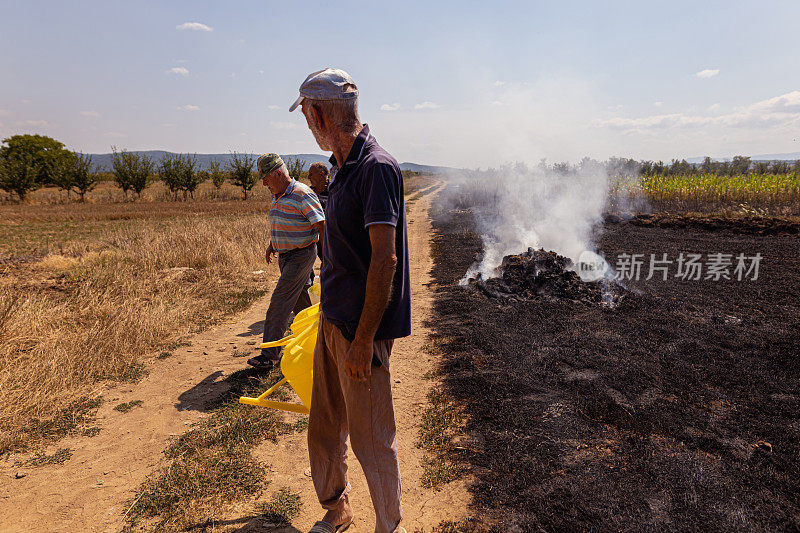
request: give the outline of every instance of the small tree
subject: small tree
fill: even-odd
[[[790,173],[790,166],[789,162],[785,161],[773,161],[770,170],[772,174],[781,175]]]
[[[248,192],[254,187],[258,180],[258,175],[252,170],[256,161],[255,156],[251,154],[232,152],[232,157],[229,162],[229,166],[231,175],[231,180],[233,184],[242,188],[245,201],[247,198]]]
[[[183,191],[184,201],[188,193],[193,199],[193,193],[197,188],[207,177],[202,173],[195,171],[196,163],[196,159],[188,155],[167,153],[162,159],[159,166],[159,171],[161,179],[173,194],[173,198],[177,201],[177,191]]]
[[[38,170],[34,157],[30,154],[23,153],[8,159],[0,159],[0,189],[10,193],[16,193],[22,202],[29,191],[34,190],[37,186],[37,178]]]
[[[731,175],[744,175],[749,173],[751,168],[751,160],[749,156],[734,156],[729,169]]]
[[[140,199],[142,191],[149,185],[153,177],[154,167],[154,163],[151,158],[143,154],[133,154],[138,156],[138,166],[133,166],[134,170],[132,174],[131,187]]]
[[[196,158],[187,154],[184,156],[179,156],[181,164],[180,186],[184,193],[184,199],[185,199],[187,191],[193,200],[193,194],[200,184],[207,179],[207,175],[203,172],[198,172],[195,170],[196,166]]]
[[[166,153],[159,163],[158,169],[161,180],[170,191],[174,200],[177,200],[177,193],[181,188],[181,156],[170,153]]]
[[[553,164],[553,171],[557,174],[564,176],[569,175],[572,171],[571,165],[567,162],[562,162]]]
[[[145,155],[129,152],[123,149],[120,153],[117,151],[116,147],[112,147],[112,167],[115,181],[120,187],[125,195],[126,200],[128,191],[133,190],[139,198],[142,192],[150,182],[152,177],[154,166],[152,159]]]
[[[221,164],[215,160],[211,160],[209,164],[208,173],[211,181],[215,188],[219,191],[223,185],[227,177],[225,172],[222,168]]]
[[[61,190],[66,191],[68,200],[69,200],[71,191],[74,185],[74,162],[72,152],[65,156],[50,158],[47,163],[50,182]]]
[[[97,178],[92,161],[92,156],[90,155],[77,152],[73,152],[72,157],[72,161],[73,187],[80,196],[80,201],[84,203],[86,193],[90,192],[96,186]]]
[[[305,165],[303,161],[298,158],[295,158],[287,164],[287,167],[290,177],[296,180],[299,180],[306,175],[305,170]]]
[[[751,168],[753,173],[761,175],[767,174],[770,168],[769,162],[763,161],[757,161],[752,164]]]

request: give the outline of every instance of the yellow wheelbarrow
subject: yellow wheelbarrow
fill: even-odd
[[[260,348],[285,346],[280,365],[284,377],[272,387],[256,398],[250,397],[239,397],[239,403],[265,407],[297,413],[308,414],[310,409],[313,378],[313,355],[316,342],[320,311],[318,303],[297,314],[290,327],[292,333],[282,339],[261,344]],[[297,394],[302,404],[282,402],[265,399],[287,382]],[[317,284],[308,289],[312,294],[319,295],[319,285]]]

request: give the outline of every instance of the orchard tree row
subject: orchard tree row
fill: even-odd
[[[244,200],[259,180],[255,167],[256,157],[252,154],[233,152],[227,164],[212,160],[207,169],[199,170],[195,156],[188,154],[177,154],[167,153],[158,163],[145,154],[112,148],[111,161],[111,177],[127,198],[139,198],[144,190],[154,181],[159,180],[166,186],[175,200],[191,198],[201,183],[209,180],[219,190],[227,180],[243,190]],[[82,202],[97,183],[100,173],[93,163],[91,156],[67,150],[63,143],[46,136],[36,135],[15,135],[3,140],[0,149],[0,189],[23,201],[28,193],[40,187],[55,186],[67,192],[68,197],[74,192]],[[292,159],[288,164],[290,175],[297,180],[304,175],[304,162]]]

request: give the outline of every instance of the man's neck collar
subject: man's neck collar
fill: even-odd
[[[330,161],[340,169],[347,163],[358,158],[369,134],[369,126],[363,123],[358,133],[354,137],[348,136],[343,138],[340,144],[334,147],[333,154]]]
[[[293,189],[293,185],[295,180],[292,177],[289,182],[287,184],[283,191],[278,194],[274,195],[274,198],[277,199],[281,198],[283,196],[288,193]]]

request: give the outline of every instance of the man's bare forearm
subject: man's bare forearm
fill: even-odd
[[[356,333],[356,340],[369,343],[373,341],[381,320],[390,298],[392,283],[397,263],[397,258],[394,251],[394,229],[391,225],[376,229],[379,234],[374,236],[371,231],[372,255],[366,281],[366,290],[364,304]]]

